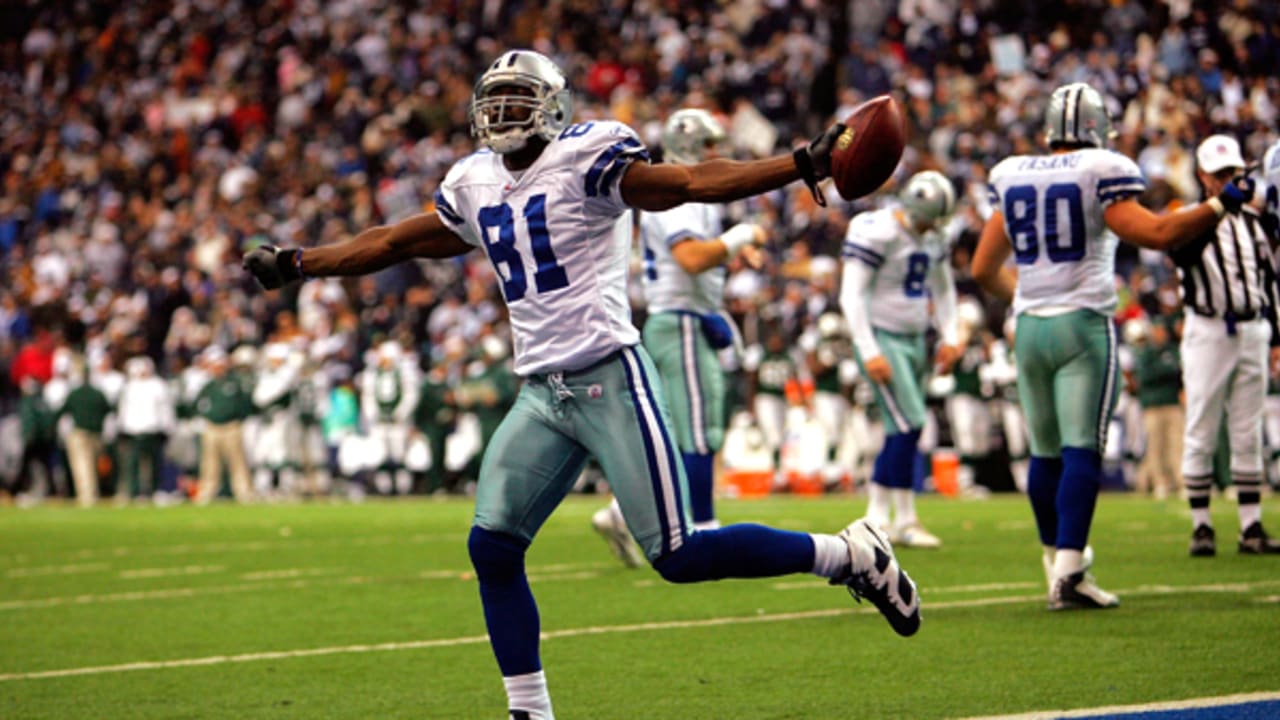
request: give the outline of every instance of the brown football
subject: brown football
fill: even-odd
[[[831,157],[831,176],[840,195],[848,201],[873,193],[890,178],[897,166],[904,148],[906,136],[905,117],[898,103],[890,95],[882,95],[871,99],[856,107],[844,121],[846,129],[837,139]]]

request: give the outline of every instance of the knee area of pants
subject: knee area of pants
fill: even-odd
[[[653,562],[653,567],[666,582],[677,584],[696,583],[705,577],[696,558],[697,553],[693,552],[691,547],[686,546]]]
[[[486,582],[510,580],[523,574],[526,545],[514,536],[494,532],[478,527],[473,527],[468,540],[468,551],[479,580]]]

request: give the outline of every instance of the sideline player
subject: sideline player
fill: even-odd
[[[1051,609],[1115,607],[1119,598],[1099,588],[1087,571],[1086,546],[1100,484],[1102,451],[1118,388],[1115,326],[1112,318],[1117,304],[1114,267],[1117,240],[1165,251],[1208,230],[1228,211],[1237,212],[1250,194],[1231,183],[1219,195],[1181,212],[1156,217],[1136,201],[1146,184],[1133,161],[1105,148],[1113,130],[1101,95],[1085,83],[1073,83],[1055,89],[1045,110],[1046,155],[1011,156],[995,166],[989,176],[991,205],[996,209],[985,225],[972,263],[973,276],[985,289],[1014,306],[1016,320],[1015,351],[1019,396],[1025,413],[1031,449],[1028,490],[1044,552]],[[1016,257],[1017,273],[1003,265],[1011,253]]]
[[[716,351],[733,346],[735,334],[722,300],[727,271],[724,265],[742,253],[749,263],[757,267],[761,259],[758,248],[766,236],[759,224],[741,223],[722,233],[723,213],[719,205],[688,203],[665,211],[640,213],[640,237],[643,254],[643,289],[649,312],[642,334],[644,346],[651,356],[661,380],[688,483],[693,527],[700,530],[720,527],[714,512],[714,460],[724,438],[726,379]],[[716,146],[726,138],[722,125],[706,110],[687,108],[672,113],[662,128],[663,161],[690,166],[719,156]],[[616,500],[592,516],[593,527],[608,541],[613,552],[628,566],[636,567],[644,560],[638,556]]]
[[[862,214],[850,220],[843,247],[844,264],[839,303],[849,323],[858,367],[873,384],[886,435],[871,478],[866,519],[888,532],[892,542],[909,547],[937,548],[942,542],[921,524],[916,513],[913,485],[913,466],[926,416],[924,381],[929,368],[925,343],[931,300],[941,339],[935,355],[939,372],[947,374],[961,353],[956,322],[956,295],[950,268],[948,248],[939,230],[955,210],[956,198],[951,182],[941,173],[929,170],[912,175],[898,196],[902,205]]]
[[[571,125],[572,101],[564,75],[551,60],[530,50],[504,52],[479,78],[469,110],[473,133],[486,148],[455,163],[434,196],[437,210],[364,231],[348,242],[300,250],[265,246],[247,253],[243,264],[269,290],[310,276],[363,275],[408,259],[453,257],[482,247],[496,271],[511,318],[516,373],[528,379],[484,453],[468,550],[476,571],[491,646],[505,681],[511,718],[545,720],[554,717],[539,652],[539,614],[525,571],[525,553],[540,527],[568,493],[588,456],[595,456],[611,483],[627,522],[651,563],[664,579],[677,583],[813,572],[870,599],[900,635],[915,634],[920,624],[918,593],[881,532],[860,519],[836,535],[790,532],[746,523],[696,533],[690,526],[685,472],[675,449],[657,374],[630,319],[626,288],[629,246],[612,232],[616,219],[630,207],[659,212],[687,202],[721,203],[774,189],[801,178],[812,186],[829,172],[831,147],[844,126],[837,124],[791,154],[750,162],[715,160],[695,165],[649,164],[642,141],[623,123],[600,120]]]

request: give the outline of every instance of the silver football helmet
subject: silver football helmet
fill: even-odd
[[[661,141],[665,160],[676,164],[688,165],[699,163],[705,159],[708,145],[722,142],[726,136],[725,128],[709,113],[702,109],[686,108],[672,113],[664,125]]]
[[[533,135],[549,141],[570,124],[573,112],[572,96],[563,73],[548,57],[530,50],[511,50],[500,56],[481,76],[474,89],[469,114],[472,135],[495,152],[502,154],[519,151]]]
[[[932,170],[925,170],[917,173],[910,178],[899,193],[899,199],[915,228],[935,228],[945,223],[956,210],[956,197],[954,188],[950,180],[940,172]]]
[[[1045,111],[1045,128],[1046,142],[1051,148],[1055,143],[1084,145],[1100,148],[1106,147],[1108,141],[1116,135],[1102,95],[1086,83],[1073,83],[1058,87],[1051,95]]]

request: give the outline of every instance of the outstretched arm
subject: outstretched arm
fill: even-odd
[[[445,258],[464,254],[473,248],[446,227],[434,211],[407,218],[395,224],[368,229],[346,242],[306,249],[282,249],[268,245],[260,247],[245,255],[244,265],[266,289],[275,289],[304,277],[351,276],[368,274],[412,258]]]
[[[305,276],[337,275],[348,276],[368,274],[412,258],[446,258],[463,254],[474,249],[445,226],[434,211],[410,217],[392,225],[375,227],[362,232],[348,242],[307,249],[302,258],[302,270]]]
[[[622,195],[627,205],[648,211],[663,211],[689,202],[712,203],[723,203],[755,195],[781,187],[802,177],[791,154],[761,160],[744,162],[724,159],[717,159],[693,165],[632,163],[621,180]]]
[[[1221,216],[1210,202],[1202,202],[1185,210],[1156,215],[1132,198],[1113,203],[1104,210],[1103,218],[1106,224],[1121,240],[1137,246],[1164,251],[1169,251],[1191,239],[1204,234],[1215,226]]]
[[[662,211],[688,202],[725,203],[773,190],[799,179],[808,183],[816,198],[820,195],[815,183],[829,176],[831,152],[836,139],[846,127],[837,122],[806,145],[790,154],[754,161],[739,161],[716,159],[692,165],[631,163],[620,183],[623,200],[630,206],[649,211]]]

